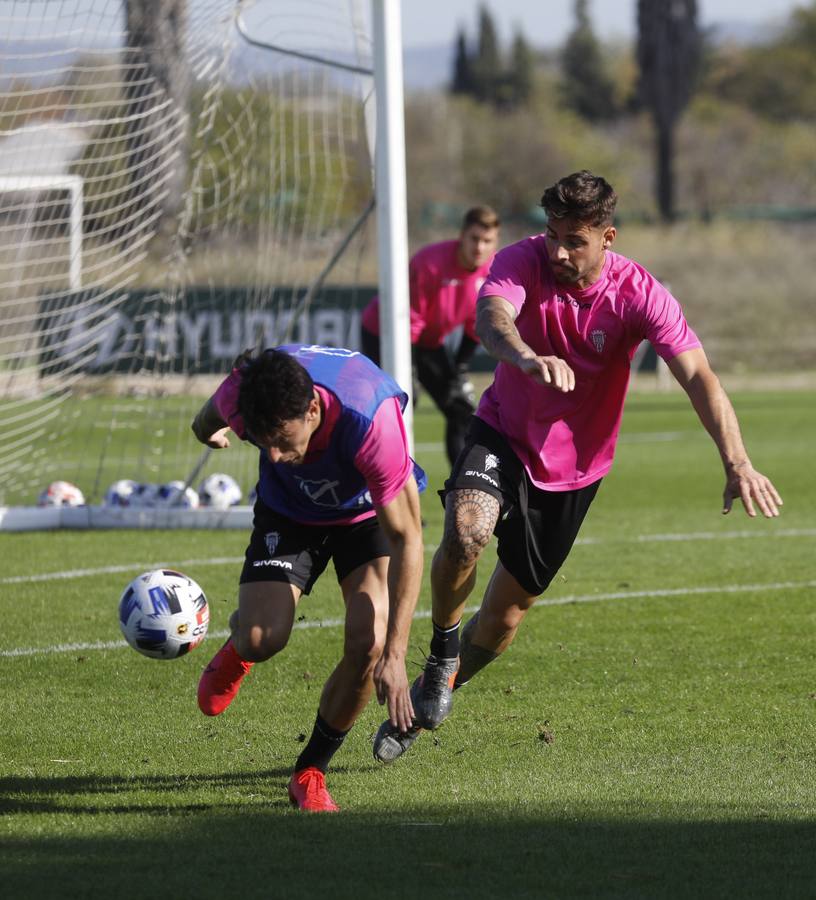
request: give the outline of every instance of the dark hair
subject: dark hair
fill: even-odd
[[[260,438],[267,437],[280,428],[284,422],[304,417],[313,398],[314,385],[310,375],[300,363],[286,352],[273,349],[268,349],[253,358],[244,353],[238,397],[238,410],[250,435]]]
[[[500,228],[500,220],[498,215],[492,207],[485,205],[480,205],[469,209],[465,214],[462,221],[461,232],[476,224],[486,229]]]
[[[617,196],[613,188],[604,178],[594,175],[587,170],[581,170],[561,179],[545,191],[541,199],[541,205],[551,219],[569,219],[595,226],[612,224],[617,201]]]

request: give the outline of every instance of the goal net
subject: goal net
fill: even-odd
[[[223,525],[226,516],[195,515],[176,501],[154,514],[155,496],[141,510],[112,508],[97,516],[109,486],[120,480],[156,486],[175,481],[194,487],[208,474],[225,473],[239,484],[245,505],[257,475],[257,453],[247,446],[206,455],[189,430],[194,414],[244,348],[292,341],[358,347],[359,314],[376,281],[370,141],[372,105],[370,10],[362,0],[0,0],[0,420],[0,502],[9,528],[9,507],[33,507],[48,484],[62,479],[80,488],[86,505],[72,522]]]

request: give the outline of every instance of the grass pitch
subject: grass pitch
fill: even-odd
[[[783,516],[772,522],[748,519],[739,508],[721,517],[722,472],[716,452],[680,393],[630,396],[617,460],[557,581],[528,616],[513,647],[456,696],[454,714],[436,733],[423,735],[408,756],[388,768],[373,762],[370,742],[384,712],[372,702],[338,754],[328,782],[343,814],[307,817],[288,807],[285,789],[291,766],[311,728],[323,681],[340,654],[342,604],[330,570],[300,608],[298,627],[283,654],[253,670],[236,702],[221,718],[205,719],[194,705],[198,676],[225,630],[247,534],[240,532],[109,532],[0,535],[0,684],[4,725],[0,734],[0,868],[6,897],[415,897],[812,897],[816,892],[816,678],[812,663],[816,592],[813,447],[816,442],[816,395],[801,393],[734,396],[753,463],[773,479],[786,501]],[[115,608],[124,585],[143,568],[173,563],[203,584],[212,605],[211,638],[190,656],[171,662],[150,661],[121,645]],[[428,562],[441,530],[441,506],[434,492],[446,475],[440,420],[423,405],[417,413],[417,455],[430,474],[431,487],[423,498]],[[411,642],[410,674],[418,671],[430,633],[427,571]],[[474,605],[492,567],[492,551],[483,561]]]

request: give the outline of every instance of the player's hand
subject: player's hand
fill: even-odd
[[[575,389],[575,374],[569,365],[563,360],[554,356],[537,356],[520,360],[517,366],[539,384],[549,386],[566,393]]]
[[[375,667],[373,677],[378,703],[387,705],[390,722],[402,732],[408,731],[412,727],[414,712],[410,696],[410,690],[405,667],[404,658],[392,656],[384,653]]]
[[[729,514],[734,499],[740,498],[747,514],[752,518],[757,515],[754,503],[766,518],[778,517],[783,501],[774,486],[769,479],[754,469],[749,461],[731,466],[727,471],[727,479],[723,499],[723,514]]]
[[[213,449],[224,449],[230,447],[230,442],[227,436],[228,428],[222,428],[211,435],[203,439],[202,442]]]

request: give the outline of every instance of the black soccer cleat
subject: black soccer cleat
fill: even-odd
[[[434,730],[445,720],[451,711],[453,686],[459,667],[459,658],[439,659],[433,655],[429,655],[424,666],[423,673],[412,685],[411,695],[416,721],[423,729]]]
[[[375,759],[384,763],[389,763],[394,761],[404,754],[414,743],[423,729],[414,718],[412,727],[405,732],[401,732],[399,728],[386,719],[379,728],[373,742],[373,754]],[[411,701],[416,713],[419,696],[420,677],[415,680],[410,690]]]
[[[373,743],[373,754],[375,759],[383,763],[391,763],[403,755],[413,745],[423,729],[416,725],[405,732],[400,732],[397,726],[392,725],[391,720],[385,720],[378,730]]]

